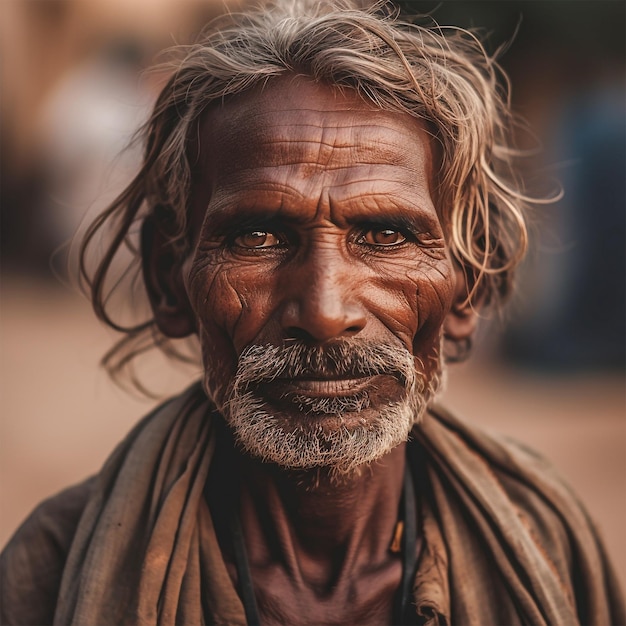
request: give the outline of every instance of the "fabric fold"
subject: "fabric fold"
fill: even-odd
[[[215,444],[210,404],[197,384],[186,393],[165,405],[140,423],[105,465],[79,524],[65,569],[54,624],[143,624],[175,625],[181,618],[186,623],[203,623],[202,596],[207,593],[210,606],[212,597],[219,596],[222,588],[233,587],[227,575],[213,580],[213,587],[205,588],[202,583],[199,517],[205,525],[207,513],[203,493]],[[209,543],[209,559],[213,562],[221,560],[218,545]],[[233,589],[228,596],[237,597]]]
[[[214,461],[218,420],[199,383],[144,418],[118,446],[97,476],[39,506],[8,546],[0,561],[3,590],[2,620],[9,623],[51,623],[53,601],[57,597],[54,625],[125,624],[171,626],[178,624],[211,624],[246,625],[245,613],[222,556],[205,493],[209,473],[221,471]],[[620,591],[595,530],[578,501],[542,458],[521,446],[462,423],[443,410],[434,407],[415,429],[407,448],[421,513],[421,547],[413,588],[417,623],[429,626],[507,624],[589,624],[610,626],[626,622]],[[39,597],[48,599],[38,611],[33,605]],[[60,520],[72,525],[66,530]]]
[[[440,408],[435,408],[413,432],[426,453],[430,487],[449,564],[449,584],[452,591],[450,611],[455,623],[472,624],[502,623],[513,624],[607,624],[624,623],[624,607],[618,595],[612,590],[613,578],[594,529],[576,498],[541,457],[509,441],[505,442],[459,421]],[[481,581],[481,593],[472,593],[477,576]],[[580,611],[580,598],[585,598],[585,611]]]

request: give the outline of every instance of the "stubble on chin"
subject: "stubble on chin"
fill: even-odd
[[[286,470],[318,470],[336,481],[360,471],[408,439],[412,427],[420,420],[439,387],[443,370],[441,350],[431,357],[436,363],[428,377],[408,350],[396,344],[371,344],[360,342],[343,342],[329,349],[313,348],[298,343],[283,347],[268,345],[254,345],[247,348],[240,356],[236,373],[221,410],[239,445],[245,452],[262,461],[275,464]],[[385,394],[366,389],[352,395],[317,398],[295,393],[290,399],[294,409],[287,411],[276,410],[259,391],[263,385],[284,377],[339,375],[349,376],[378,376],[393,377],[398,387],[390,400],[385,401]]]

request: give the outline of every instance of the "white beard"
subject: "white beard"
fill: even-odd
[[[438,366],[428,380],[416,370],[414,358],[404,347],[390,344],[367,344],[351,341],[326,349],[295,344],[281,348],[270,345],[253,345],[241,354],[235,376],[222,411],[238,442],[247,453],[262,460],[290,469],[326,468],[334,475],[346,475],[380,458],[407,439],[414,424],[420,420],[428,404],[439,388],[442,366],[441,349],[436,356]],[[373,376],[379,374],[391,374],[402,383],[403,392],[400,398],[372,408],[367,391],[356,392],[354,396],[344,396],[315,398],[304,395],[293,395],[292,400],[302,418],[295,420],[269,406],[265,399],[256,394],[254,386],[289,374],[293,378],[314,372],[320,375],[329,372]],[[319,415],[334,418],[338,425],[333,428],[322,428]],[[346,424],[345,415],[368,411],[368,419],[350,420],[350,425]]]

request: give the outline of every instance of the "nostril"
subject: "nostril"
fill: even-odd
[[[340,337],[352,337],[358,334],[362,329],[362,327],[354,325],[344,329],[342,332],[327,333],[325,337],[323,332],[312,333],[303,328],[296,326],[290,326],[285,329],[285,334],[288,339],[297,340],[307,344],[315,344]]]
[[[305,343],[311,343],[315,342],[315,339],[312,334],[311,334],[302,328],[294,326],[292,326],[285,329],[286,334],[288,338],[301,341]]]

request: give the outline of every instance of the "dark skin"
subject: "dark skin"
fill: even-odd
[[[458,339],[473,331],[473,315],[460,305],[465,290],[448,254],[443,228],[433,200],[433,157],[430,139],[421,122],[405,114],[379,111],[350,92],[343,93],[301,77],[276,78],[264,88],[233,97],[223,106],[210,108],[201,119],[198,136],[199,154],[194,167],[190,226],[192,247],[185,259],[175,259],[157,228],[144,237],[145,276],[157,322],[164,334],[177,338],[196,331],[202,345],[206,391],[220,408],[242,351],[251,344],[280,344],[295,339],[319,346],[349,338],[400,344],[413,353],[416,369],[431,376],[443,332]],[[236,448],[233,452],[241,474],[241,518],[262,623],[302,624],[391,624],[393,597],[401,579],[401,560],[389,548],[397,520],[405,462],[405,444],[401,444],[370,466],[333,482],[324,468],[295,472],[255,460]],[[343,392],[342,381],[330,380],[312,390],[311,380],[293,380],[294,391],[329,396]],[[284,421],[316,420],[324,430],[337,427],[330,417],[300,414],[295,405]],[[376,418],[377,404],[362,412],[344,416],[346,425]]]
[[[362,477],[331,485],[323,481],[313,489],[283,472],[259,471],[264,466],[256,461],[243,469],[242,521],[262,624],[391,624],[393,597],[400,582],[402,564],[400,556],[389,549],[398,514],[404,464],[404,446],[399,446],[377,463],[373,471],[364,471]]]

